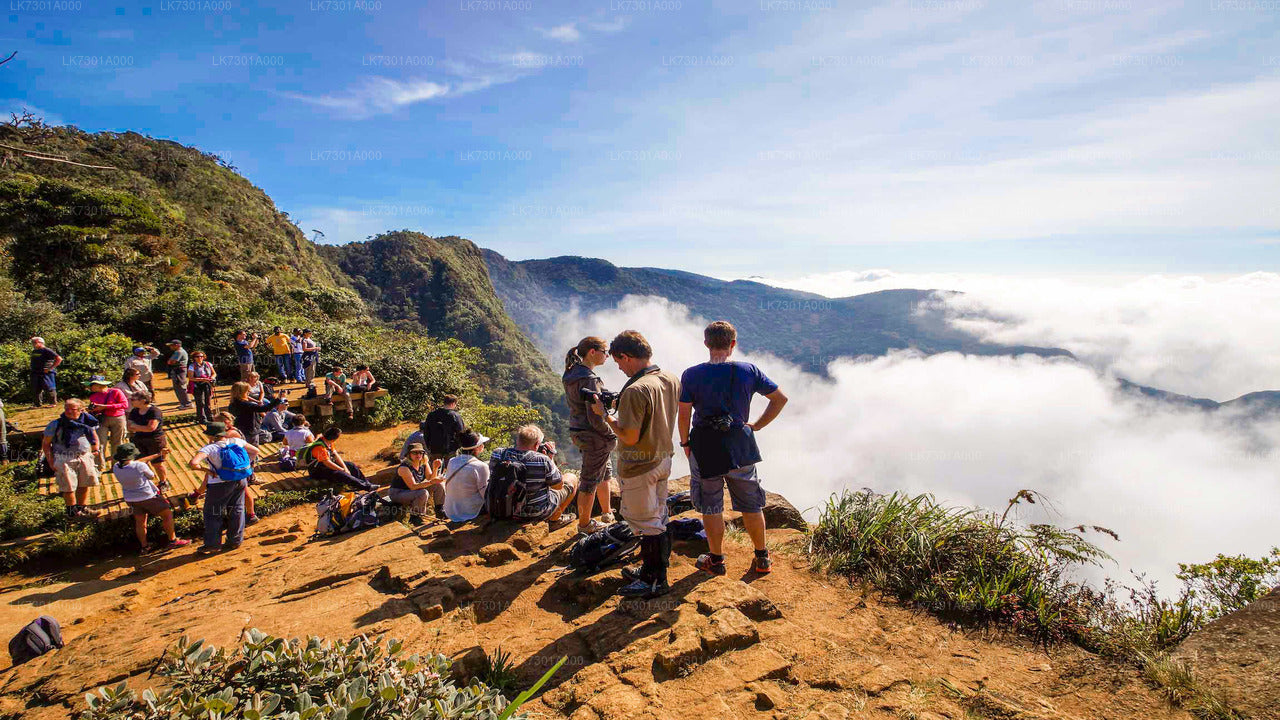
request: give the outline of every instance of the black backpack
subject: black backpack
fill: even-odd
[[[633,533],[626,522],[617,522],[604,529],[579,539],[570,550],[569,568],[579,574],[590,575],[626,561],[634,553],[641,539]]]
[[[428,452],[435,455],[450,454],[456,450],[456,429],[452,412],[444,409],[437,409],[429,414],[420,426]]]
[[[64,646],[59,623],[53,617],[42,615],[21,630],[9,643],[9,652],[15,666],[36,658],[56,648],[60,648]]]
[[[516,510],[523,501],[526,493],[527,469],[523,462],[505,460],[498,463],[493,469],[486,491],[486,504],[489,516],[495,520],[508,520],[513,518]]]

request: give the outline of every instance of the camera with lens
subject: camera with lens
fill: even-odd
[[[722,433],[726,433],[730,431],[734,424],[734,420],[733,415],[725,414],[708,417],[704,424],[710,429]]]
[[[587,388],[582,388],[581,393],[584,401],[590,404],[594,403],[598,398],[607,412],[616,408],[619,394],[603,389],[598,391]]]

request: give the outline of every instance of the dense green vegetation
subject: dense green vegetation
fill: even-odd
[[[365,274],[350,278],[311,243],[269,197],[215,157],[184,146],[131,133],[84,133],[73,128],[1,126],[5,144],[34,148],[84,164],[115,168],[108,170],[30,159],[11,153],[0,173],[0,309],[9,321],[0,329],[0,399],[27,400],[26,373],[29,336],[42,334],[66,359],[59,373],[62,390],[77,394],[84,379],[95,372],[115,377],[134,342],[162,347],[169,338],[181,338],[188,349],[205,349],[226,380],[236,373],[230,338],[238,328],[268,334],[272,326],[311,327],[323,347],[320,365],[367,363],[392,396],[373,415],[377,424],[419,418],[444,394],[460,394],[477,418],[511,415],[504,407],[529,400],[550,417],[555,387],[549,368],[505,315],[489,284],[478,251],[467,242],[385,243],[394,267],[410,253],[420,266],[440,269],[430,280],[432,302],[426,302],[411,272],[394,277],[405,285],[367,304],[351,286],[370,289]],[[257,355],[263,376],[276,374],[269,350],[263,347]],[[393,310],[399,300],[415,303],[409,313]],[[337,256],[360,256],[354,248]]]
[[[460,719],[499,720],[523,716],[514,713],[560,666],[553,667],[534,688],[509,702],[499,690],[474,679],[460,687],[450,676],[450,661],[442,655],[417,656],[404,653],[403,642],[358,636],[347,642],[330,642],[313,636],[305,640],[276,638],[251,628],[233,653],[184,638],[167,650],[156,672],[169,681],[169,686],[158,691],[147,688],[140,696],[123,682],[87,695],[86,720],[242,718],[249,720],[358,720],[362,718],[392,720]]]
[[[492,287],[481,250],[471,242],[457,237],[434,238],[408,230],[384,233],[367,242],[321,247],[321,254],[335,262],[382,320],[412,333],[426,333],[435,338],[455,338],[471,346],[484,349],[485,361],[477,370],[483,395],[491,402],[503,404],[529,404],[539,409],[552,423],[552,431],[564,430],[561,418],[566,412],[561,384],[542,355],[514,323]]]

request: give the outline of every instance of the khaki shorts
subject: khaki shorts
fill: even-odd
[[[67,493],[74,492],[80,488],[88,488],[98,485],[99,479],[99,473],[92,453],[86,453],[66,460],[55,456],[54,463],[55,479],[59,493]]]
[[[619,511],[622,517],[636,535],[657,535],[665,532],[668,516],[667,496],[668,492],[668,479],[671,471],[672,461],[669,457],[664,459],[653,469],[640,475],[629,477],[619,477],[621,496]]]

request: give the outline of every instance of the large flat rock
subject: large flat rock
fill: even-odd
[[[1224,693],[1229,704],[1236,709],[1256,718],[1280,718],[1280,587],[1276,589],[1242,609],[1221,618],[1191,636],[1178,647],[1173,656],[1188,663],[1199,679]]]

